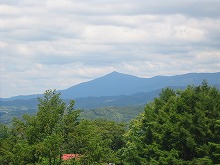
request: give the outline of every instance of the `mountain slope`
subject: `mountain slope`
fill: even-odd
[[[116,72],[113,72],[105,76],[95,79],[91,81],[85,82],[69,88],[65,90],[60,91],[62,94],[62,98],[69,99],[84,97],[93,97],[110,96],[127,95],[131,95],[137,93],[143,92],[147,92],[163,88],[170,86],[186,86],[190,84],[198,85],[201,84],[204,79],[208,81],[210,85],[220,85],[220,72],[216,73],[191,73],[182,75],[172,76],[158,76],[150,78],[141,78]]]
[[[104,76],[91,81],[85,82],[61,91],[63,99],[64,98],[72,98],[73,96],[76,98],[85,97],[92,96],[90,97],[110,96],[127,95],[139,92],[141,92],[134,89],[138,83],[139,84],[144,84],[144,80],[143,78],[139,78],[135,76],[128,75],[116,72],[111,73]]]
[[[147,103],[147,102],[152,100],[160,94],[161,89],[153,91],[144,93],[138,93],[131,95],[127,96],[123,95],[117,96],[110,96],[94,97],[90,97],[76,98],[75,101],[75,108],[86,109],[96,108],[100,107],[113,106],[124,106],[143,105]],[[0,106],[10,106],[21,107],[36,108],[38,103],[38,99],[36,98],[35,98],[28,100],[24,100],[20,99],[18,100],[0,101]],[[64,100],[67,104],[69,101],[68,99],[64,99]]]
[[[171,86],[173,87],[178,86],[184,87],[190,84],[198,85],[202,83],[203,79],[206,79],[210,85],[214,85],[218,87],[220,86],[220,72],[214,73],[190,73],[181,75],[171,76],[158,76],[150,78],[141,78],[134,76],[120,73],[116,72],[111,73],[99,78],[73,86],[67,89],[58,91],[62,93],[61,97],[64,99],[74,99],[88,97],[116,96],[129,96],[138,93],[144,93],[152,91]],[[26,96],[17,96],[5,99],[0,99],[0,101],[18,100],[29,100],[35,98],[43,96],[41,95],[30,95]]]

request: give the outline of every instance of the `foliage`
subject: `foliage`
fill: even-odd
[[[61,161],[61,155],[63,151],[63,145],[66,139],[65,138],[67,133],[64,130],[71,126],[76,125],[77,121],[77,117],[79,116],[79,111],[76,111],[73,109],[74,103],[72,100],[68,106],[60,98],[60,94],[53,90],[49,90],[45,92],[44,97],[39,99],[38,110],[37,115],[35,116],[24,115],[22,120],[15,118],[13,120],[13,124],[8,137],[3,136],[1,139],[1,144],[0,155],[1,157],[0,164],[27,164],[31,163],[50,164],[59,164]],[[67,117],[69,121],[67,124]]]
[[[124,143],[122,136],[125,132],[124,125],[116,123],[112,121],[102,120],[95,120],[91,121],[87,120],[79,120],[79,115],[80,111],[74,109],[74,100],[70,101],[68,105],[60,99],[60,94],[53,90],[47,90],[45,93],[43,98],[39,98],[38,111],[36,116],[23,115],[22,119],[14,118],[12,127],[8,128],[4,125],[0,124],[0,164],[13,164],[17,165],[36,164],[54,165],[63,164],[99,164],[109,162],[116,162],[118,159],[116,154],[119,149],[123,147]],[[63,153],[73,153],[83,155],[79,160],[71,160],[63,162],[61,158]]]
[[[121,150],[121,156],[125,163],[130,164],[159,164],[163,165],[168,164],[216,164],[220,162],[220,97],[220,93],[216,88],[208,86],[207,82],[204,81],[202,85],[198,86],[188,86],[184,91],[175,91],[169,88],[163,90],[158,98],[157,98],[152,102],[146,105],[144,112],[139,115],[137,119],[132,122],[128,131],[126,134],[126,147]]]
[[[92,109],[82,109],[80,113],[79,119],[95,120],[98,119],[105,119],[113,121],[120,123],[121,122],[128,123],[134,118],[141,113],[144,109],[144,105],[141,105],[137,106],[113,106],[103,107]],[[36,115],[38,111],[37,112],[37,107],[36,109],[28,107],[20,107],[4,106],[0,106],[0,113],[2,113],[3,115],[0,114],[0,123],[4,123],[5,124],[10,125],[12,120],[14,116],[21,119],[24,114],[28,114],[32,116]]]
[[[80,114],[80,118],[87,119],[93,119],[91,120],[100,119],[104,119],[114,121],[119,123],[121,122],[128,123],[134,118],[141,113],[144,109],[144,104],[142,107],[142,105],[140,106],[127,106],[123,107],[117,106],[112,106],[96,108],[97,109],[82,110]]]
[[[124,146],[123,135],[125,132],[124,126],[123,124],[119,124],[112,121],[109,121],[100,119],[98,120],[84,120],[80,121],[79,125],[77,125],[75,130],[72,134],[71,138],[70,138],[72,142],[71,143],[72,145],[69,152],[74,153],[79,153],[83,155],[82,161],[90,162],[90,165],[93,161],[93,163],[112,162],[117,162],[117,156],[116,154],[118,150]]]

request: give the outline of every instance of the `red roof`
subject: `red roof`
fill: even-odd
[[[62,156],[62,160],[67,160],[75,158],[77,159],[80,158],[81,155],[79,154],[63,154]]]

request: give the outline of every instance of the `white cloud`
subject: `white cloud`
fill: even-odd
[[[143,77],[149,77],[159,75],[169,75],[180,74],[188,72],[215,72],[220,71],[220,53],[219,49],[220,45],[220,4],[218,0],[207,1],[187,0],[182,2],[174,0],[166,2],[160,0],[150,1],[139,0],[135,1],[129,0],[109,0],[107,1],[93,0],[78,1],[74,0],[48,0],[44,1],[24,0],[19,1],[11,0],[6,1],[2,0],[0,3],[0,27],[1,33],[0,37],[1,69],[1,88],[0,97],[6,97],[21,94],[42,93],[45,89],[52,88],[63,89],[71,86],[77,83],[95,78],[108,73],[114,70]]]

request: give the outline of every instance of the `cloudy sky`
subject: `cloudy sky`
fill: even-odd
[[[171,0],[167,1],[161,0],[0,0],[0,70],[0,97],[38,93],[42,93],[47,89],[64,89],[73,85],[99,77],[114,71],[135,75],[141,77],[150,77],[158,75],[173,75],[194,72],[220,72],[220,0]]]

